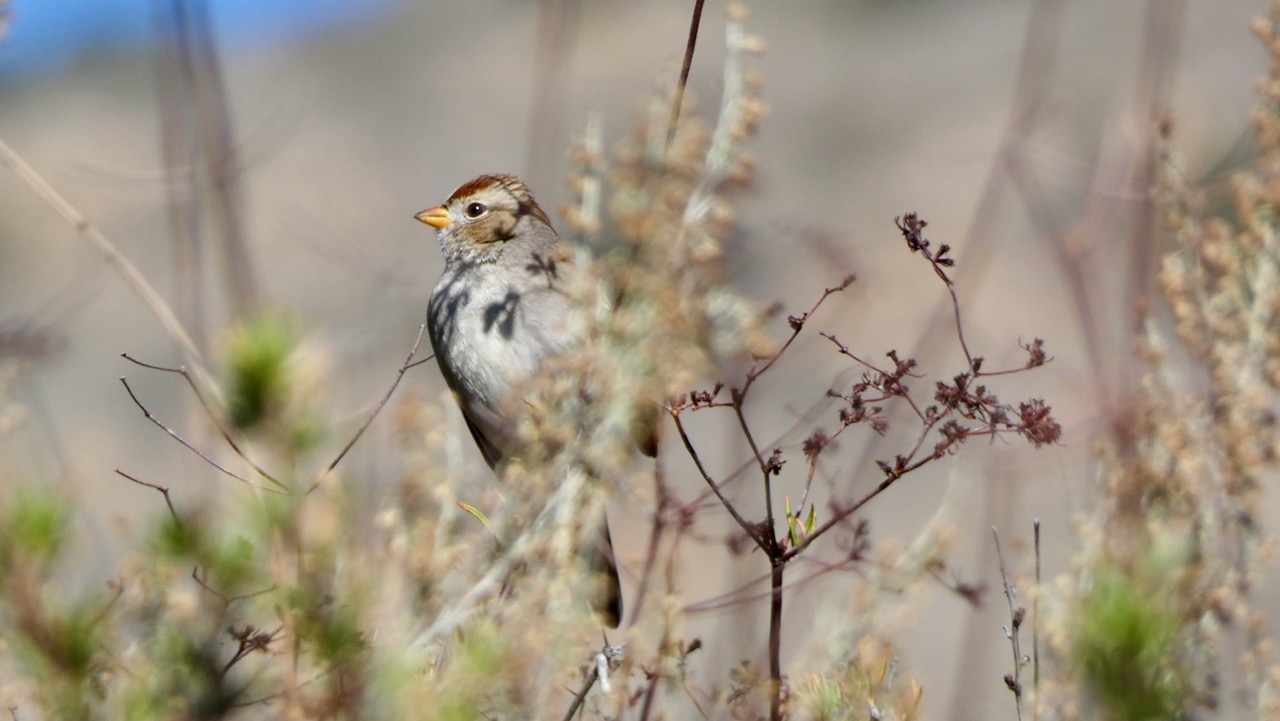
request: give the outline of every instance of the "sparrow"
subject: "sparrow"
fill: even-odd
[[[479,176],[458,187],[443,204],[421,211],[414,218],[437,229],[444,269],[429,299],[427,321],[429,339],[441,372],[486,463],[497,472],[508,459],[522,454],[512,410],[518,409],[520,388],[539,373],[548,361],[574,351],[584,340],[569,322],[576,302],[565,292],[579,268],[526,185],[513,175],[496,174]],[[616,627],[622,616],[621,588],[607,521],[602,514],[583,550],[592,569],[605,577],[604,590],[592,605],[610,627]]]

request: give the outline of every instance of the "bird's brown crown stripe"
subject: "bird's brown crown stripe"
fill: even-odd
[[[493,175],[481,175],[467,182],[455,190],[446,202],[446,204],[460,198],[470,195],[494,185],[498,185],[503,187],[522,198],[528,196],[528,190],[522,182],[513,176],[500,174]]]

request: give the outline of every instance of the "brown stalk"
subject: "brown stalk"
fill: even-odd
[[[669,150],[675,136],[684,94],[693,60],[704,2],[704,0],[695,0],[686,47],[672,105],[671,117],[669,122],[666,141],[666,149]]]
[[[202,386],[219,396],[220,392],[204,365],[200,351],[171,307],[139,271],[107,236],[95,226],[73,205],[53,187],[4,141],[0,139],[0,163],[8,167],[62,218],[73,227],[88,244],[115,270],[156,317],[164,330],[175,343]]]

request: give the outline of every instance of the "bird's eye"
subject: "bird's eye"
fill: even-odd
[[[472,202],[466,206],[465,213],[470,218],[476,218],[483,214],[487,209],[484,204],[477,202]]]

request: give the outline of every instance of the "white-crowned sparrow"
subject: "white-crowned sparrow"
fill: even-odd
[[[428,331],[439,368],[461,409],[472,436],[491,468],[520,452],[510,408],[521,385],[537,374],[545,361],[571,350],[580,342],[568,324],[573,303],[564,290],[571,274],[577,272],[546,215],[520,180],[510,175],[482,175],[460,186],[444,204],[419,212],[414,218],[436,228],[445,268],[429,300]],[[607,590],[592,603],[611,627],[621,619],[621,591],[606,520],[599,520],[599,535],[586,550],[594,568],[605,576]]]

